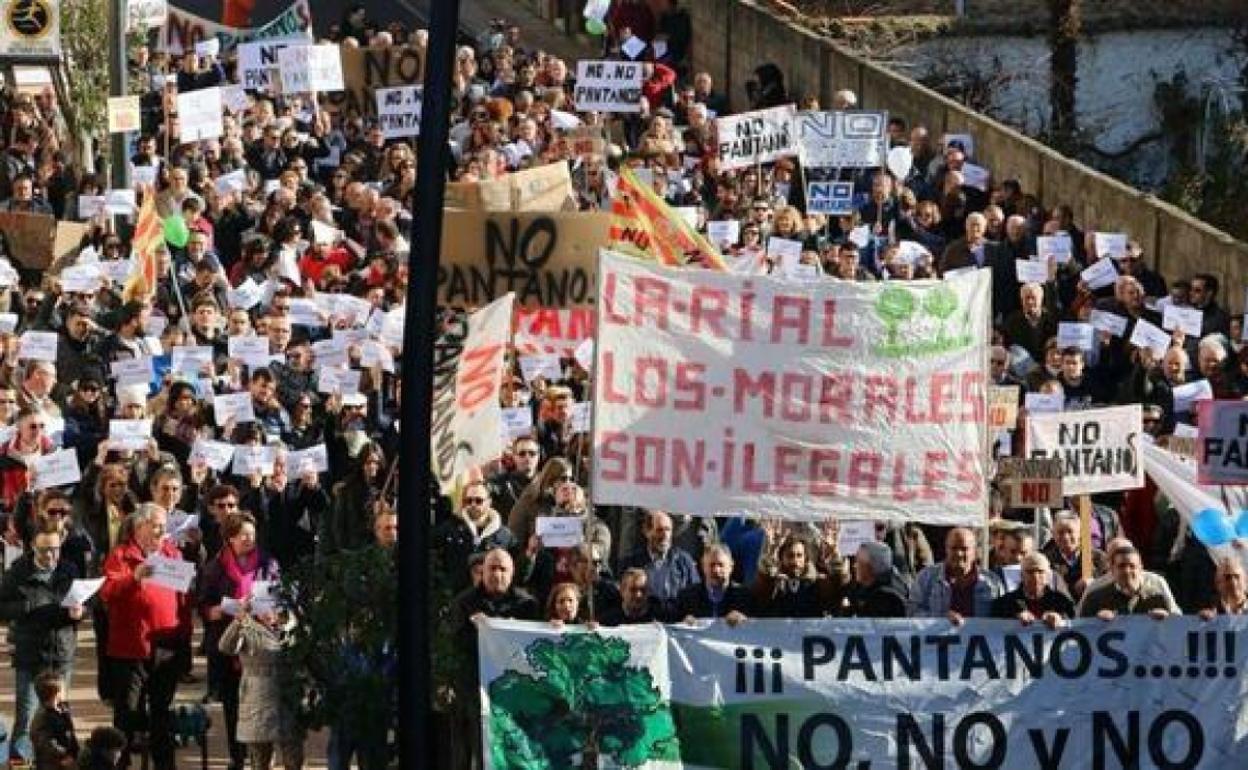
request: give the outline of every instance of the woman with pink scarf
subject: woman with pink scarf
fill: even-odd
[[[223,546],[217,556],[205,566],[201,575],[198,606],[205,626],[204,647],[208,660],[209,691],[222,702],[231,757],[231,770],[243,770],[247,756],[246,747],[237,740],[241,667],[237,658],[220,653],[218,647],[220,637],[235,615],[242,611],[244,602],[248,603],[253,613],[273,613],[275,609],[268,605],[269,587],[278,579],[278,565],[274,559],[256,546],[256,519],[250,513],[242,513],[226,520],[222,525]]]

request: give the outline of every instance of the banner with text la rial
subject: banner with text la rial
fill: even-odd
[[[1248,618],[1224,616],[1208,623],[1194,618],[1083,620],[1057,630],[1013,621],[973,619],[954,629],[945,619],[752,620],[733,629],[718,621],[695,626],[646,624],[583,633],[580,626],[561,632],[545,624],[490,620],[480,625],[480,673],[486,765],[494,770],[588,767],[681,768],[688,770],[762,768],[993,768],[999,770],[1150,768],[1225,770],[1244,767],[1248,718]]]
[[[451,492],[465,472],[498,458],[503,452],[501,405],[498,396],[504,371],[506,349],[510,343],[514,295],[509,293],[470,315],[458,314],[435,343],[434,356],[434,394],[431,435],[433,466],[443,493]]]
[[[737,510],[794,520],[818,520],[829,516],[953,525],[980,525],[987,511],[986,386],[990,276],[982,270],[950,280],[884,284],[829,281],[793,283],[773,278],[667,268],[604,250],[600,256],[595,370],[593,496],[597,503],[633,505],[701,515]]]

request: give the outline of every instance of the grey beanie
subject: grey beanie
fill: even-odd
[[[873,573],[877,578],[884,577],[890,573],[893,563],[893,555],[891,549],[887,544],[880,542],[868,542],[861,545],[858,552],[864,554]]]

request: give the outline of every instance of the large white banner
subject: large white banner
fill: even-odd
[[[1027,426],[1027,452],[1031,458],[1050,457],[1062,461],[1064,495],[1071,496],[1140,488],[1144,485],[1143,468],[1138,455],[1138,444],[1142,429],[1142,414],[1140,404],[1109,408],[1030,415]]]
[[[514,294],[509,293],[468,316],[458,315],[436,343],[434,353],[434,395],[431,438],[434,469],[443,493],[451,491],[463,472],[498,458],[503,452],[501,407],[498,397],[503,375],[505,352],[510,341]]]
[[[59,57],[61,53],[60,30],[60,1],[55,0],[3,0],[0,4],[4,18],[0,23],[0,56],[12,59],[46,59]]]
[[[1243,767],[1248,744],[1247,618],[1225,616],[1209,622],[1176,617],[1162,622],[1143,617],[1080,621],[1059,630],[1009,621],[970,620],[958,628],[943,620],[754,620],[732,629],[719,622],[701,627],[651,625],[562,633],[547,625],[489,620],[479,627],[485,757],[490,768],[579,767],[581,752],[597,750],[599,766],[659,768],[994,768],[1002,770],[1117,768],[1178,768],[1220,770]]]
[[[595,387],[593,495],[596,502],[626,504],[701,515],[737,510],[789,519],[854,518],[980,525],[987,511],[985,383],[990,277],[980,270],[948,280],[900,283],[792,282],[771,278],[662,267],[603,250],[599,270]]]
[[[595,111],[621,113],[638,113],[641,108],[643,74],[641,62],[613,61],[577,61],[577,79],[572,100],[578,111]]]
[[[717,119],[716,126],[721,167],[725,170],[747,167],[754,164],[771,162],[784,157],[792,157],[800,154],[796,122],[796,112],[793,104],[755,111]]]
[[[887,145],[887,113],[875,111],[835,111],[831,112],[802,112],[796,117],[799,128],[802,164],[808,167],[865,168],[881,166],[885,164]]]

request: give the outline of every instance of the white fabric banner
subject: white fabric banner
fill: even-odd
[[[1152,444],[1145,444],[1140,451],[1145,471],[1199,541],[1206,546],[1215,562],[1228,557],[1246,559],[1248,552],[1238,546],[1245,545],[1240,529],[1248,524],[1248,486],[1206,486],[1197,482],[1197,466],[1195,460]]]
[[[431,438],[434,469],[443,492],[450,492],[463,472],[498,458],[503,452],[501,408],[498,397],[503,375],[505,353],[510,340],[514,295],[510,293],[466,317],[460,315],[436,342],[434,353],[434,395]]]
[[[1224,616],[1209,622],[1177,617],[1161,622],[1142,617],[1080,621],[1059,630],[1009,621],[970,620],[957,629],[944,620],[754,620],[732,629],[719,622],[699,627],[650,625],[561,633],[544,624],[489,620],[479,627],[484,754],[491,769],[529,767],[521,758],[543,758],[543,767],[581,767],[580,753],[597,746],[599,766],[655,768],[997,768],[1001,769],[1146,767],[1223,769],[1241,767],[1248,744],[1248,677],[1248,618]]]
[[[987,271],[974,271],[951,280],[898,283],[792,282],[766,277],[662,267],[603,250],[600,262],[595,373],[594,500],[708,516],[732,509],[798,521],[838,517],[943,524],[981,525],[987,510],[986,386],[990,278]]]
[[[1027,427],[1027,453],[1031,458],[1050,457],[1061,460],[1063,468],[1063,493],[1068,496],[1137,489],[1144,485],[1143,466],[1138,457],[1138,444],[1142,429],[1142,414],[1140,404],[1070,412],[1030,415]]]
[[[312,18],[309,0],[296,0],[270,21],[261,26],[248,28],[229,27],[183,10],[175,6],[169,6],[167,19],[157,43],[157,50],[177,54],[182,53],[184,49],[192,49],[196,43],[214,37],[221,39],[221,51],[232,51],[240,43],[252,40],[270,38],[302,38],[310,41],[312,37]]]
[[[611,61],[577,61],[577,79],[572,100],[579,112],[595,111],[619,113],[638,113],[641,109],[643,71],[641,62]]]
[[[793,157],[799,155],[799,147],[795,108],[792,104],[720,118],[715,121],[718,138],[718,151],[722,170],[729,170],[777,160],[784,157]]]

